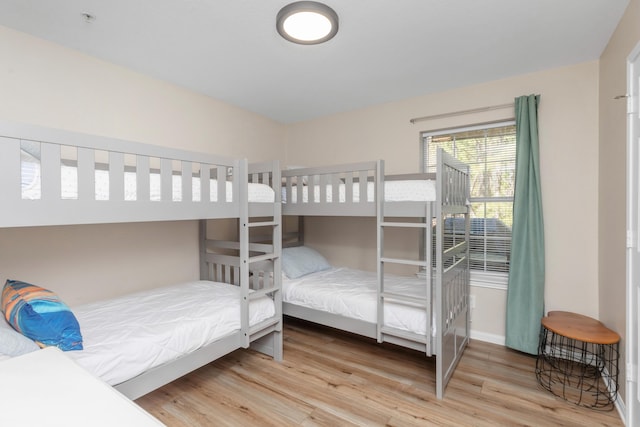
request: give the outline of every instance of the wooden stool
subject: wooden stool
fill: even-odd
[[[604,410],[612,410],[618,389],[619,335],[607,328],[599,321],[583,315],[561,311],[553,311],[541,320],[541,329],[536,366],[536,376],[540,385],[553,394],[577,405]]]

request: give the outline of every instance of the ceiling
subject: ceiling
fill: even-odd
[[[325,0],[339,14],[340,28],[336,37],[325,44],[308,46],[293,44],[281,38],[276,31],[275,18],[279,10],[289,2],[284,0],[0,0],[0,25],[28,33],[212,97],[283,123],[292,123],[387,102],[503,78],[598,59],[630,0]],[[90,13],[96,19],[86,20],[83,13]]]

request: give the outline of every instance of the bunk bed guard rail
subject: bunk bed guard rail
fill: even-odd
[[[236,159],[77,133],[4,122],[0,122],[0,180],[2,187],[0,195],[4,208],[0,212],[0,227],[173,220],[233,217],[238,217],[242,197],[246,197],[247,165],[246,160]]]
[[[290,215],[375,216],[377,207],[376,189],[384,172],[383,161],[373,161],[338,165],[326,167],[296,168],[281,171],[283,184],[282,191],[283,214]]]
[[[436,343],[436,362],[437,380],[436,393],[439,399],[444,396],[444,390],[454,371],[470,338],[470,314],[469,310],[470,276],[469,264],[470,194],[469,167],[443,150],[438,149],[437,178],[436,231],[436,251],[435,288],[436,328],[438,332]],[[463,217],[464,231],[462,238],[451,232],[447,236],[445,224],[447,219],[455,220]]]

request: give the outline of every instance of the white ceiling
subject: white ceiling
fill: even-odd
[[[0,0],[0,25],[35,35],[154,77],[168,81],[284,123],[289,123],[530,72],[594,60],[600,56],[630,0],[325,0],[339,14],[340,28],[336,37],[324,45],[302,46],[285,41],[276,33],[275,16],[288,0]],[[83,12],[95,15],[95,20],[88,22],[82,17]]]

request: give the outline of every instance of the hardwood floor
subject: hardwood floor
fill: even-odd
[[[555,397],[538,386],[535,377],[535,358],[496,345],[475,341],[470,343],[446,391],[444,400],[436,400],[434,381],[435,361],[418,352],[391,345],[378,345],[375,341],[288,318],[285,322],[284,362],[278,364],[268,357],[250,350],[239,350],[137,400],[138,404],[169,426],[306,426],[327,425],[336,426],[361,425],[372,426],[517,426],[623,426],[616,410],[605,412],[579,407]]]

